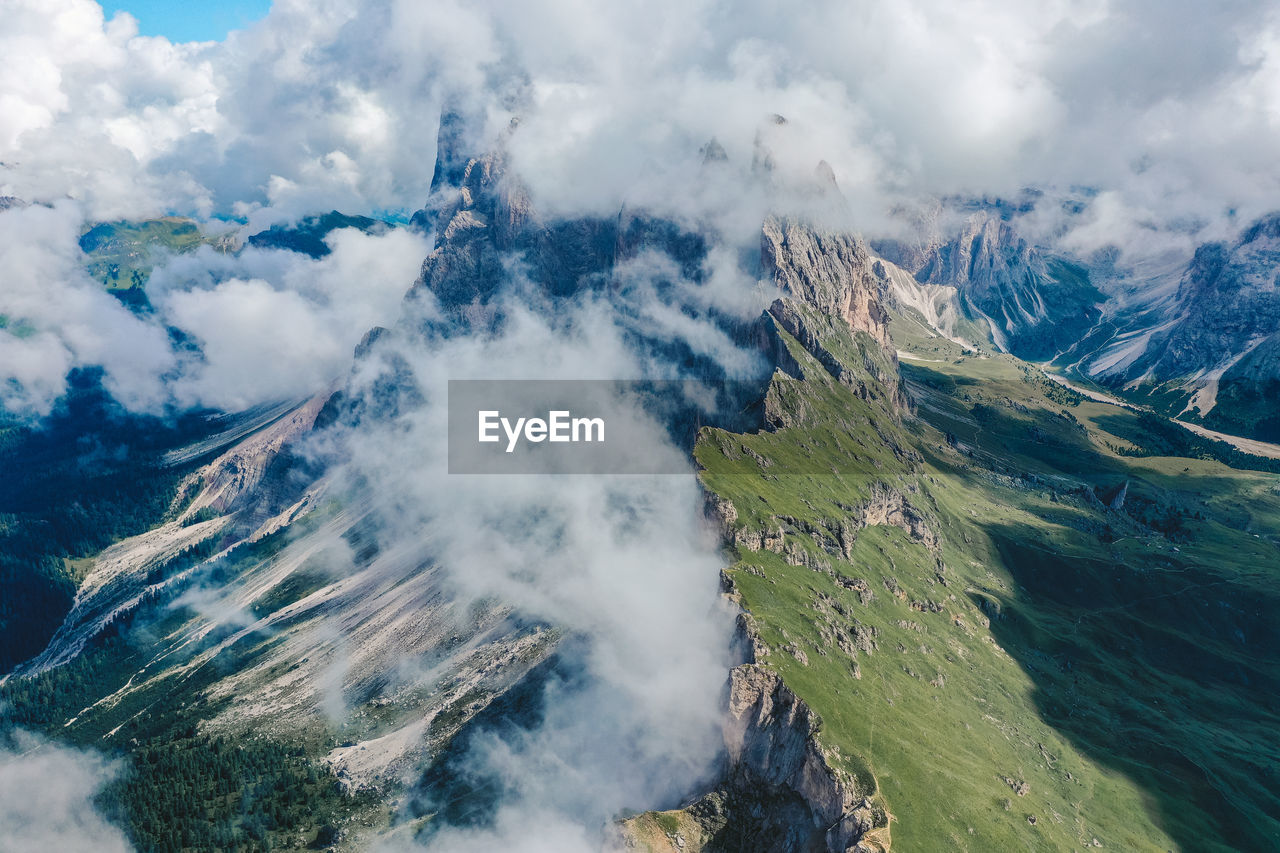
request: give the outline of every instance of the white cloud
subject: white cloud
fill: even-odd
[[[778,158],[806,173],[820,157],[829,160],[866,223],[897,198],[958,192],[1009,192],[1027,184],[1085,185],[1126,194],[1128,204],[1212,220],[1230,209],[1254,211],[1272,203],[1276,187],[1269,156],[1280,141],[1280,105],[1275,70],[1277,18],[1268,4],[1249,0],[1208,11],[1200,4],[1146,0],[1040,0],[1015,6],[983,0],[811,4],[803,10],[753,1],[727,9],[711,2],[586,6],[566,0],[522,4],[337,0],[280,0],[266,19],[220,44],[173,45],[163,38],[140,38],[127,15],[105,22],[92,0],[7,0],[0,89],[0,186],[27,199],[80,198],[97,219],[173,209],[204,214],[267,203],[284,219],[326,206],[354,210],[416,208],[430,178],[436,117],[446,95],[456,94],[494,129],[513,108],[527,119],[515,142],[517,158],[546,206],[595,210],[656,200],[679,208],[698,146],[713,135],[743,159],[762,116],[781,112],[801,127],[793,145]]]
[[[371,327],[393,323],[406,288],[413,280],[429,245],[422,237],[401,229],[377,237],[352,228],[329,234],[330,255],[314,260],[284,251],[248,249],[239,257],[218,256],[211,249],[173,262],[155,278],[153,301],[162,319],[197,339],[201,357],[183,365],[182,375],[171,383],[170,391],[180,405],[200,405],[234,411],[269,400],[290,398],[321,391],[347,370],[354,346]]]
[[[659,423],[636,435],[635,452],[650,460],[667,459],[659,468],[689,473],[660,476],[449,476],[446,472],[447,380],[461,378],[630,378],[676,370],[671,364],[654,364],[632,346],[611,303],[587,296],[561,301],[554,312],[543,312],[516,289],[503,300],[506,321],[497,335],[425,340],[402,331],[383,342],[408,364],[427,403],[395,419],[366,419],[340,442],[335,482],[377,483],[368,497],[378,515],[381,544],[390,551],[422,554],[421,558],[395,561],[404,567],[438,563],[461,613],[477,603],[500,601],[527,619],[548,621],[564,633],[563,657],[579,678],[548,684],[545,717],[524,733],[480,737],[467,755],[469,770],[497,776],[504,789],[493,827],[480,831],[447,831],[433,841],[433,849],[598,850],[600,830],[623,808],[674,803],[712,772],[721,743],[717,717],[728,665],[730,614],[718,596],[719,557],[715,534],[700,522],[701,494],[684,451],[671,444]],[[633,284],[621,297],[641,316],[652,292]],[[630,274],[641,277],[647,267],[641,263]]]
[[[0,403],[13,412],[46,414],[63,387],[63,378],[70,367],[102,366],[106,389],[132,408],[151,408],[164,401],[161,376],[175,364],[164,330],[130,313],[86,274],[77,241],[82,213],[75,204],[63,202],[53,207],[15,207],[0,212],[0,269],[4,270],[4,284],[0,288],[0,314],[6,318],[6,327],[0,330],[0,345],[7,357],[0,360]]]
[[[51,207],[37,205],[0,210],[0,268],[6,272],[0,292],[0,403],[13,414],[44,416],[64,390],[64,379],[71,368],[101,366],[105,388],[128,409],[158,411],[170,405],[196,405],[235,410],[259,403],[319,393],[347,370],[354,347],[371,326],[393,323],[405,290],[415,277],[429,244],[421,236],[399,228],[378,236],[347,228],[328,235],[332,253],[316,260],[290,252],[249,248],[235,257],[208,249],[172,260],[157,271],[148,287],[156,311],[148,316],[132,313],[86,274],[78,240],[83,213],[77,204],[65,201]],[[170,325],[197,339],[203,349],[198,357],[175,353],[168,335]]]
[[[120,829],[106,821],[96,809],[95,799],[100,791],[115,775],[115,767],[95,753],[55,745],[30,734],[19,731],[10,745],[0,747],[0,836],[7,851],[66,851],[93,850],[102,853],[124,853],[133,849]]]

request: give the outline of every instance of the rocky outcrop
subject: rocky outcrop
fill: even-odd
[[[838,768],[831,754],[821,746],[817,737],[822,721],[769,667],[747,662],[731,670],[728,709],[725,725],[725,741],[732,770],[730,787],[768,793],[776,799],[787,800],[793,796],[809,812],[807,820],[797,820],[793,812],[786,823],[778,824],[766,814],[762,819],[760,851],[818,850],[865,853],[889,849],[889,814],[874,802],[875,780],[858,778]]]
[[[970,347],[987,337],[986,332],[974,324],[967,316],[960,299],[958,288],[953,285],[922,283],[900,266],[888,261],[883,261],[872,269],[888,281],[886,304],[905,314],[911,311],[918,312],[926,325],[946,337],[966,347]]]
[[[426,291],[432,292],[447,320],[435,330],[447,333],[451,327],[480,330],[500,323],[502,308],[497,297],[526,279],[543,295],[554,298],[613,287],[612,274],[617,265],[649,249],[668,255],[686,278],[697,279],[706,250],[704,237],[638,211],[626,209],[611,217],[544,218],[538,214],[524,185],[509,169],[507,146],[510,136],[519,129],[514,119],[505,136],[484,155],[464,158],[455,148],[462,142],[455,129],[442,122],[436,180],[433,184],[432,203],[414,218],[422,227],[435,226],[436,242],[407,298],[412,301]]]
[[[986,324],[997,346],[1027,359],[1049,358],[1071,347],[1094,326],[1102,314],[1097,306],[1105,297],[1093,286],[1085,269],[1033,246],[1020,236],[1008,221],[988,211],[970,215],[957,235],[943,243],[934,232],[914,242],[877,244],[880,251],[914,275],[923,284],[957,287],[966,313]]]
[[[482,319],[480,310],[510,276],[503,256],[514,248],[515,237],[531,218],[531,203],[517,179],[507,176],[505,138],[484,156],[466,158],[456,149],[460,141],[455,124],[442,119],[438,144],[437,167],[432,189],[434,197],[453,193],[452,201],[441,204],[418,221],[436,223],[436,247],[425,260],[418,280],[410,291],[410,299],[424,288],[432,293],[446,311],[462,312],[470,305],[472,321]]]
[[[903,530],[913,539],[933,551],[938,551],[941,546],[939,538],[927,521],[923,513],[914,507],[898,489],[878,484],[872,487],[871,497],[862,505],[856,508],[843,527],[839,527],[842,553],[845,559],[850,559],[853,534],[859,528],[877,525],[885,525],[898,527]]]
[[[314,397],[268,426],[251,435],[184,480],[179,489],[179,496],[194,495],[176,519],[178,524],[187,524],[204,513],[221,515],[249,509],[249,503],[263,504],[266,497],[262,486],[270,468],[286,446],[310,430],[327,399],[327,394]]]
[[[1108,509],[1115,511],[1123,510],[1129,487],[1129,482],[1127,479],[1115,492],[1107,504]]]
[[[761,228],[761,267],[786,296],[772,303],[767,311],[773,321],[802,345],[831,375],[869,402],[879,399],[887,401],[891,410],[908,405],[901,388],[896,353],[889,336],[890,317],[884,305],[890,294],[890,281],[884,263],[874,256],[860,236],[791,217],[768,216]],[[804,374],[783,345],[775,344],[775,364],[798,378]],[[817,176],[831,185],[830,195],[838,195],[829,165],[821,164]]]
[[[1276,212],[1253,223],[1234,241],[1202,243],[1189,261],[1178,256],[1154,265],[1156,272],[1148,276],[1151,296],[1128,307],[1122,298],[1093,339],[1084,341],[1075,356],[1086,354],[1081,364],[1089,375],[1174,417],[1197,420],[1216,430],[1269,442],[1280,438],[1280,215]]]
[[[1258,349],[1275,353],[1280,347],[1261,345],[1280,339],[1280,214],[1272,214],[1246,229],[1234,244],[1212,243],[1200,246],[1178,285],[1176,321],[1164,332],[1154,337],[1145,357],[1135,363],[1131,375],[1149,375],[1158,381],[1179,378],[1195,378],[1209,374],[1221,376]],[[1233,374],[1253,380],[1280,376],[1280,358],[1266,365],[1254,359]]]
[[[768,308],[768,316],[784,331],[790,335],[838,381],[867,401],[884,401],[891,411],[905,407],[908,403],[902,390],[895,352],[869,333],[870,346],[860,341],[853,326],[839,328],[842,319],[836,315],[817,313],[790,299],[778,299]],[[775,364],[790,375],[800,378],[805,376],[804,368],[791,356],[784,342],[775,338],[772,342]],[[778,408],[777,401],[766,397],[766,422],[775,429],[785,427],[798,414]],[[887,315],[876,301],[870,310],[872,314],[885,314],[885,336],[887,336]]]
[[[737,510],[730,501],[715,494],[707,499],[707,514],[722,532],[723,539],[734,547],[751,551],[769,550],[782,556],[793,565],[809,565],[814,568],[828,568],[812,564],[812,556],[794,542],[797,536],[808,537],[830,556],[848,561],[852,558],[852,550],[859,531],[870,526],[881,525],[899,527],[914,540],[935,553],[941,549],[941,540],[924,514],[911,504],[899,489],[882,484],[874,484],[869,497],[861,504],[844,507],[848,514],[836,519],[825,519],[816,523],[783,515],[774,516],[759,526],[739,526]]]
[[[864,242],[855,235],[837,232],[789,218],[769,216],[762,226],[761,258],[764,269],[785,294],[816,309],[821,313],[844,320],[852,330],[866,332],[876,343],[887,351],[892,349],[889,337],[889,317],[881,302],[884,280],[874,272],[875,259]]]
[[[890,816],[879,800],[875,780],[868,774],[860,776],[842,769],[839,755],[820,744],[821,719],[774,671],[750,658],[730,672],[723,732],[726,750],[726,770],[717,788],[675,811],[644,814],[618,824],[615,848],[683,853],[886,853],[891,849]],[[739,620],[739,634],[754,634],[749,616]],[[760,644],[746,639],[740,646],[748,650]]]

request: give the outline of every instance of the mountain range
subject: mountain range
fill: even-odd
[[[429,202],[408,225],[435,235],[395,325],[370,329],[333,391],[232,414],[194,411],[174,421],[125,414],[86,370],[47,425],[2,427],[4,565],[2,725],[118,756],[124,768],[100,798],[140,850],[358,848],[537,836],[547,825],[506,821],[505,803],[543,802],[513,770],[534,755],[539,787],[570,787],[599,762],[617,770],[623,804],[576,795],[553,811],[579,819],[595,847],[657,851],[1120,850],[1268,850],[1280,845],[1279,694],[1280,446],[1280,262],[1280,219],[1271,216],[1154,273],[1037,246],[1018,234],[1018,209],[980,204],[950,233],[928,216],[912,236],[869,241],[855,231],[829,166],[818,164],[797,211],[781,195],[743,248],[716,227],[627,206],[606,217],[541,214],[499,138],[487,151],[467,151],[457,115],[442,119]],[[750,388],[751,401],[661,425],[696,472],[697,488],[632,485],[601,493],[617,587],[641,597],[639,571],[682,573],[674,516],[708,532],[721,565],[657,606],[681,614],[721,613],[701,637],[715,674],[687,680],[717,699],[711,746],[660,686],[684,667],[593,628],[628,624],[564,606],[594,579],[565,544],[580,532],[510,486],[473,493],[417,471],[442,402],[437,371],[478,365],[534,320],[536,336],[579,340],[606,324],[628,360],[662,376]],[[153,259],[217,240],[182,220],[96,225],[80,240],[92,274],[114,289],[144,289]],[[333,213],[249,237],[249,246],[317,255],[331,229],[386,230],[391,224]],[[725,254],[760,301],[747,309],[705,298]],[[703,170],[735,165],[770,189],[768,133],[761,131],[752,164],[733,164],[709,142]],[[622,722],[598,743],[561,709],[581,707]],[[557,735],[573,745],[547,756],[536,748]],[[486,565],[515,565],[491,582]]]

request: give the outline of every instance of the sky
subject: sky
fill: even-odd
[[[266,16],[270,8],[270,0],[129,0],[123,3],[107,2],[102,5],[108,19],[122,11],[131,15],[137,20],[139,33],[146,36],[162,36],[173,42],[206,41],[221,41],[232,29],[241,29]]]

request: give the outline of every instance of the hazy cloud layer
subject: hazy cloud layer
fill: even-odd
[[[412,211],[426,199],[440,107],[451,99],[473,114],[468,133],[482,146],[517,113],[523,122],[510,143],[513,162],[544,211],[612,213],[623,204],[715,221],[730,240],[749,239],[767,198],[744,182],[762,126],[779,181],[810,175],[820,158],[831,164],[861,229],[873,234],[898,227],[887,211],[951,193],[1011,194],[1030,184],[1050,190],[1024,228],[1082,254],[1113,241],[1139,257],[1228,232],[1277,203],[1274,151],[1280,148],[1280,12],[1261,0],[1216,5],[1146,0],[1038,0],[1018,5],[981,0],[846,3],[823,0],[798,8],[769,3],[673,2],[584,6],[567,0],[518,4],[445,0],[278,0],[267,18],[221,43],[174,44],[140,35],[128,14],[107,20],[94,0],[0,0],[5,25],[0,45],[0,194],[56,205],[61,217],[94,221],[172,213],[242,218],[246,234],[317,211]],[[206,342],[205,357],[197,366],[167,350],[154,328],[140,326],[94,295],[78,272],[74,222],[39,235],[45,262],[21,258],[25,279],[3,287],[7,315],[42,292],[49,304],[32,309],[22,337],[0,330],[5,405],[38,414],[57,395],[65,368],[98,361],[127,405],[146,408],[173,401],[235,407],[271,394],[303,393],[327,377],[352,340],[335,328],[357,318],[371,278],[351,267],[317,312],[316,291],[239,272],[185,295],[173,284],[162,317]],[[731,158],[717,179],[701,170],[701,146],[715,136]],[[5,219],[6,256],[38,251],[20,244],[25,213]],[[411,278],[398,266],[374,287],[389,294]],[[1071,194],[1085,209],[1068,221],[1057,206]],[[781,129],[762,122],[773,112],[790,119]]]
[[[421,235],[398,229],[378,237],[347,228],[329,235],[330,255],[315,260],[286,251],[248,249],[235,258],[208,249],[174,260],[153,278],[148,290],[162,320],[193,336],[200,346],[200,358],[184,364],[169,390],[178,405],[204,405],[233,411],[257,403],[320,391],[349,368],[353,348],[370,328],[395,321],[407,284],[412,282],[430,245]]]
[[[989,0],[844,3],[819,1],[800,9],[762,2],[584,6],[564,0],[520,4],[330,0],[279,0],[268,18],[222,43],[171,45],[165,39],[140,37],[127,15],[106,22],[92,0],[5,0],[4,69],[0,71],[0,185],[25,198],[81,197],[95,218],[176,210],[207,215],[268,209],[267,219],[321,209],[415,208],[430,177],[436,117],[445,95],[457,95],[498,128],[513,109],[526,119],[515,148],[543,203],[570,208],[614,206],[623,198],[676,192],[701,144],[716,135],[734,156],[750,158],[750,142],[763,115],[781,112],[804,129],[778,157],[805,171],[823,157],[868,211],[902,196],[1015,191],[1028,184],[1081,185],[1122,193],[1124,210],[1157,223],[1218,219],[1232,209],[1255,210],[1271,206],[1276,187],[1270,156],[1280,142],[1280,16],[1271,4],[1247,0],[1217,5],[1147,0],[1039,0],[1014,6]]]
[[[160,267],[147,285],[154,312],[142,315],[131,312],[86,274],[78,240],[84,212],[79,203],[63,200],[51,207],[36,205],[0,210],[0,267],[6,272],[0,292],[0,402],[12,415],[45,415],[63,391],[66,372],[75,367],[102,366],[105,388],[128,408],[147,412],[201,405],[233,411],[268,401],[320,392],[347,370],[354,346],[370,327],[395,320],[407,283],[412,281],[430,244],[421,236],[401,229],[376,237],[351,229],[334,232],[327,238],[333,252],[317,260],[291,252],[250,248],[233,257],[205,248]],[[198,352],[174,348],[167,328],[178,328],[198,345]]]
[[[99,792],[115,775],[114,767],[97,754],[56,745],[19,730],[10,744],[0,744],[0,838],[5,849],[16,851],[61,851],[92,850],[104,853],[124,853],[133,849],[120,829],[106,821],[98,812],[94,801]]]
[[[604,828],[623,808],[670,807],[711,774],[722,744],[717,720],[728,667],[731,614],[718,595],[720,557],[716,534],[701,521],[702,498],[685,451],[673,445],[657,420],[633,434],[636,454],[667,459],[665,469],[689,473],[660,476],[447,476],[447,381],[460,378],[567,379],[678,375],[678,367],[641,354],[629,340],[620,311],[608,301],[585,295],[559,302],[551,312],[513,288],[503,306],[508,320],[499,334],[424,340],[410,333],[385,340],[363,368],[372,376],[383,358],[406,365],[425,403],[391,419],[365,419],[357,430],[337,437],[335,481],[377,483],[369,497],[381,522],[379,537],[387,551],[417,550],[441,567],[460,612],[488,601],[514,607],[523,618],[551,623],[564,633],[566,664],[582,674],[576,683],[548,685],[545,720],[522,735],[478,737],[467,758],[470,770],[498,779],[504,791],[490,829],[445,831],[428,846],[438,850],[586,851],[599,849]],[[653,294],[634,288],[625,298],[643,324]],[[725,351],[722,363],[735,369],[750,356]],[[379,397],[370,383],[369,403]],[[629,416],[644,424],[643,411]]]

